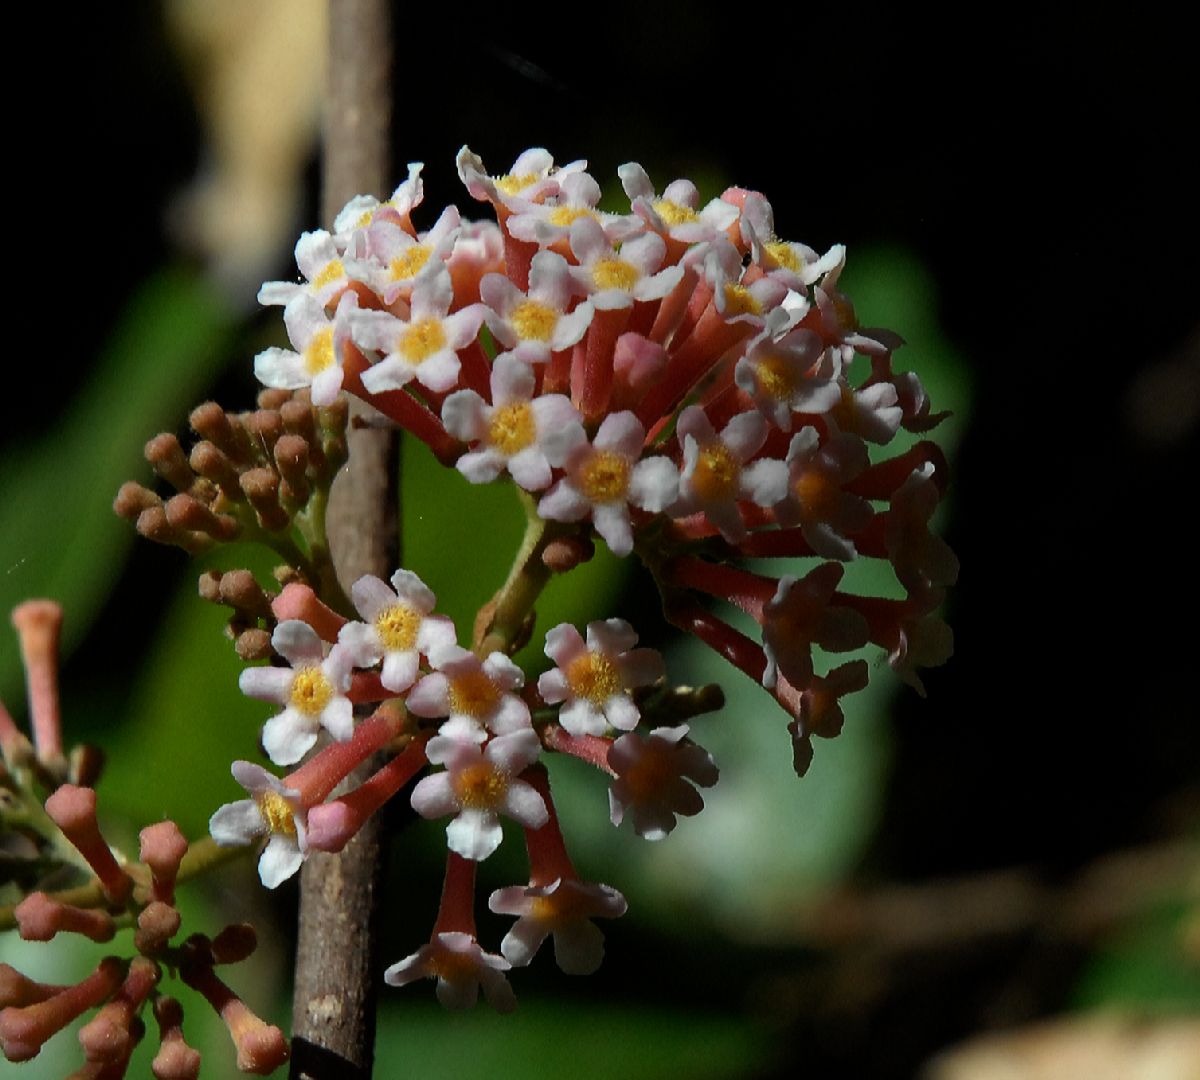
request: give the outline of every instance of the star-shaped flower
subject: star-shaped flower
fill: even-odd
[[[460,932],[444,932],[435,935],[433,940],[405,959],[387,968],[384,974],[386,983],[400,987],[423,977],[437,979],[436,994],[439,1002],[448,1009],[466,1009],[476,1004],[481,985],[488,1001],[498,1012],[507,1013],[516,1008],[516,998],[503,973],[511,968],[510,962],[500,956],[484,952],[472,935]]]
[[[654,728],[646,738],[633,733],[620,736],[609,750],[608,764],[617,775],[609,791],[611,821],[617,826],[629,812],[635,832],[647,840],[662,840],[675,828],[677,815],[692,816],[703,810],[703,798],[688,780],[702,787],[711,787],[718,781],[718,769],[709,753],[696,744],[685,740],[690,727],[684,725]]]
[[[530,728],[492,738],[482,750],[476,743],[443,736],[434,737],[426,747],[429,762],[446,765],[446,771],[424,777],[414,788],[411,799],[413,808],[427,820],[456,813],[447,828],[448,847],[463,858],[477,861],[487,858],[500,845],[503,833],[497,817],[502,813],[529,829],[538,829],[550,819],[543,797],[528,783],[517,778],[521,772],[539,758],[541,745],[537,734]]]
[[[357,667],[367,668],[382,660],[381,683],[389,690],[399,693],[413,685],[418,673],[420,656],[457,643],[453,623],[447,617],[431,615],[437,600],[435,594],[412,572],[399,568],[391,578],[392,588],[376,576],[364,575],[353,584],[351,594],[355,607],[367,623],[351,622],[344,625],[338,635],[339,643],[348,648]]]
[[[284,710],[266,723],[262,731],[263,746],[272,761],[281,766],[295,764],[313,747],[322,726],[337,740],[348,740],[353,732],[353,707],[347,696],[350,684],[352,657],[343,646],[335,645],[326,656],[323,642],[309,625],[298,620],[284,620],[277,625],[272,637],[272,647],[290,663],[290,668],[268,666],[248,668],[241,673],[238,685],[247,696],[284,705]]]
[[[490,483],[506,468],[520,486],[530,491],[545,489],[551,482],[552,468],[560,466],[571,449],[587,441],[581,418],[567,396],[550,394],[534,397],[536,378],[531,368],[512,353],[503,353],[495,359],[490,377],[492,404],[488,405],[475,391],[463,390],[451,394],[443,404],[442,417],[446,429],[457,438],[477,444],[477,448],[460,456],[456,468],[473,483]]]
[[[573,625],[561,623],[546,634],[545,654],[558,666],[540,675],[537,691],[547,703],[563,703],[559,713],[559,722],[571,735],[602,735],[609,726],[624,731],[633,730],[641,714],[629,691],[652,685],[665,675],[665,666],[661,654],[651,648],[634,649],[639,637],[628,622],[616,618],[587,624],[587,644]]]
[[[249,794],[251,798],[224,805],[213,814],[209,823],[211,837],[222,846],[246,845],[261,837],[267,838],[259,863],[259,875],[265,887],[275,888],[299,869],[304,859],[306,822],[306,808],[300,803],[299,792],[286,788],[279,779],[265,769],[246,761],[235,761],[231,768],[233,776]]]
[[[603,958],[603,935],[591,920],[596,917],[613,918],[623,915],[628,907],[622,894],[610,886],[559,878],[544,886],[514,886],[494,891],[489,899],[489,909],[495,913],[519,916],[518,920],[502,941],[501,952],[513,966],[525,966],[530,963],[547,936],[553,935],[556,963],[567,974],[591,974],[599,968]]]

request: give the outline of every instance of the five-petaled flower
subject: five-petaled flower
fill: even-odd
[[[345,647],[336,644],[326,655],[324,643],[307,623],[292,619],[280,622],[273,633],[271,646],[292,665],[288,668],[270,666],[247,668],[239,677],[239,687],[248,696],[284,705],[284,710],[266,722],[262,731],[263,748],[274,763],[285,766],[299,761],[316,743],[319,729],[323,727],[337,740],[348,740],[353,732],[353,710],[348,696],[353,659]]]

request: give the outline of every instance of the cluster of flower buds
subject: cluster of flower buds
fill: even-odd
[[[617,170],[631,209],[622,215],[599,210],[600,187],[579,161],[556,169],[545,149],[525,151],[506,174],[493,177],[465,146],[456,164],[469,195],[493,208],[498,223],[467,221],[450,205],[427,233],[416,230],[411,214],[424,198],[420,163],[387,201],[358,196],[337,216],[333,230],[304,233],[295,250],[303,282],[268,282],[259,293],[262,303],[282,305],[293,350],[270,349],[255,358],[256,375],[269,387],[310,388],[315,402],[330,402],[345,387],[424,442],[473,482],[490,482],[506,472],[534,501],[542,520],[580,525],[574,535],[585,540],[593,529],[619,557],[636,551],[657,578],[668,619],[698,637],[769,690],[788,713],[798,772],[809,765],[812,735],[835,735],[841,724],[841,698],[867,684],[867,661],[858,658],[818,673],[812,648],[848,653],[874,644],[900,676],[923,693],[917,668],[943,663],[952,652],[952,633],[936,613],[958,572],[957,559],[928,526],[947,483],[946,460],[935,442],[914,439],[940,422],[916,374],[895,370],[894,355],[903,340],[890,330],[863,328],[840,284],[846,250],[837,244],[824,254],[776,235],[773,208],[761,194],[733,187],[703,206],[693,183],[677,179],[660,192],[635,162]],[[840,589],[844,564],[860,557],[890,564],[903,597],[862,596]],[[751,573],[740,560],[813,559],[806,576]],[[711,597],[746,611],[761,627],[755,641],[705,606]]]
[[[157,1080],[188,1080],[199,1075],[200,1054],[183,1040],[181,1005],[158,989],[166,968],[206,998],[226,1024],[236,1048],[238,1068],[266,1075],[288,1058],[288,1044],[281,1031],[258,1018],[218,976],[214,968],[246,959],[257,945],[252,927],[232,924],[211,939],[197,933],[177,943],[182,919],[175,903],[175,887],[186,859],[194,866],[220,853],[209,841],[190,846],[174,822],[164,821],[141,830],[139,861],[129,861],[107,844],[97,818],[98,756],[84,747],[63,755],[57,681],[57,644],[62,615],[58,604],[40,599],[20,605],[13,613],[25,662],[34,739],[31,744],[0,703],[0,848],[24,899],[10,907],[0,907],[0,930],[15,927],[24,940],[46,942],[61,934],[77,934],[102,944],[113,940],[120,931],[132,928],[131,955],[105,957],[91,974],[72,986],[42,984],[0,963],[0,1046],[9,1062],[33,1059],[47,1040],[91,1009],[97,1012],[78,1032],[86,1063],[74,1076],[117,1080],[126,1075],[132,1053],[146,1032],[142,1016],[148,1007],[158,1023],[161,1043],[151,1068]]]
[[[333,582],[325,541],[324,522],[329,486],[346,457],[347,404],[344,399],[314,405],[309,392],[268,389],[259,394],[258,410],[230,414],[213,401],[193,409],[189,423],[198,439],[186,454],[175,434],[161,433],[146,443],[145,456],[158,475],[177,493],[165,500],[147,487],[132,481],[123,485],[114,500],[115,512],[136,524],[137,531],[146,538],[196,553],[233,540],[259,540],[277,552],[288,564],[317,581]]]
[[[213,839],[228,846],[264,841],[258,869],[265,886],[275,887],[298,870],[309,851],[340,851],[368,818],[424,771],[408,798],[425,819],[451,818],[446,831],[449,852],[440,913],[428,944],[385,973],[396,986],[425,975],[438,979],[438,998],[452,1008],[475,1002],[480,985],[493,1005],[504,1010],[516,1004],[502,971],[529,963],[545,938],[553,934],[558,964],[569,973],[591,972],[602,962],[603,938],[591,919],[623,914],[626,901],[613,887],[581,881],[568,855],[541,755],[545,749],[579,757],[611,777],[610,804],[614,825],[628,815],[636,832],[651,840],[667,836],[679,815],[697,814],[704,802],[695,787],[715,784],[718,772],[709,754],[687,739],[687,718],[722,705],[719,690],[667,689],[662,655],[638,645],[635,631],[619,618],[590,623],[584,636],[567,623],[548,631],[544,652],[555,665],[530,686],[502,647],[494,623],[472,651],[459,646],[451,620],[435,613],[436,597],[414,573],[401,569],[387,582],[365,575],[351,589],[358,620],[345,619],[300,582],[287,585],[271,602],[277,622],[271,641],[278,663],[244,670],[239,684],[246,694],[281,706],[262,730],[262,745],[275,765],[298,767],[281,778],[248,761],[235,762],[231,771],[249,797],[220,807],[209,824]],[[518,917],[497,955],[484,952],[477,941],[474,916],[475,866],[502,844],[501,815],[522,826],[530,867],[530,883],[497,890],[488,901],[492,910]],[[383,750],[387,761],[363,784],[334,798],[331,793],[359,764]]]

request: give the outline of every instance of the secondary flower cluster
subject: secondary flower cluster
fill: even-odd
[[[440,914],[428,944],[386,972],[396,986],[424,975],[438,978],[438,997],[449,1006],[473,1003],[480,987],[498,1009],[516,1004],[502,971],[529,963],[545,938],[554,935],[556,959],[565,972],[592,972],[602,960],[602,937],[590,919],[623,914],[626,902],[614,888],[581,881],[566,851],[541,753],[546,749],[575,755],[609,774],[611,818],[618,825],[628,813],[636,832],[653,840],[668,835],[678,814],[695,815],[704,804],[695,787],[715,784],[718,771],[707,753],[686,739],[686,723],[638,731],[660,710],[676,718],[720,706],[710,695],[667,691],[662,656],[638,645],[636,632],[619,618],[590,623],[585,636],[568,624],[555,627],[546,636],[545,653],[555,664],[532,687],[504,652],[461,648],[451,621],[434,613],[435,596],[414,573],[401,569],[388,582],[366,575],[351,590],[359,620],[348,620],[321,602],[309,586],[292,582],[274,598],[272,645],[280,663],[244,670],[240,683],[243,692],[281,707],[262,729],[262,745],[277,766],[295,766],[324,738],[325,744],[282,779],[247,761],[234,762],[233,774],[249,797],[221,807],[210,820],[212,837],[227,846],[265,840],[259,865],[262,882],[273,888],[297,871],[309,851],[339,851],[368,818],[424,770],[409,799],[425,819],[451,818],[446,830],[449,852]],[[474,907],[475,864],[491,855],[502,842],[501,815],[522,826],[530,863],[530,882],[493,892],[489,907],[518,918],[496,955],[483,952],[475,936]],[[388,762],[359,787],[332,799],[332,790],[369,756],[387,750]]]
[[[0,792],[0,847],[24,898],[12,908],[0,908],[0,926],[15,926],[26,941],[48,942],[60,934],[77,934],[101,943],[112,941],[122,926],[134,926],[131,955],[107,955],[89,976],[72,985],[46,985],[0,963],[0,1045],[7,1060],[19,1063],[36,1057],[47,1040],[91,1009],[98,1011],[78,1032],[87,1064],[75,1076],[119,1079],[126,1075],[132,1053],[146,1033],[142,1015],[149,1009],[158,1023],[160,1046],[150,1068],[157,1080],[187,1080],[199,1076],[200,1054],[183,1039],[181,1005],[158,989],[167,969],[204,997],[225,1022],[236,1048],[239,1070],[266,1075],[288,1058],[288,1043],[280,1030],[257,1017],[216,974],[215,968],[245,960],[256,948],[256,935],[249,925],[229,925],[211,939],[199,933],[177,942],[182,920],[174,897],[184,858],[203,859],[199,846],[190,846],[174,822],[164,821],[141,830],[139,860],[133,863],[111,848],[101,831],[96,814],[99,757],[84,746],[64,755],[58,703],[57,646],[62,614],[58,604],[43,600],[24,603],[13,611],[28,678],[33,741],[26,738],[0,703]]]
[[[314,403],[329,403],[344,386],[423,441],[473,482],[490,482],[505,472],[536,500],[541,518],[594,530],[617,556],[637,551],[658,579],[668,617],[762,683],[789,713],[798,772],[809,764],[811,736],[837,733],[842,696],[867,684],[867,663],[859,658],[818,673],[811,651],[850,652],[873,643],[902,678],[923,692],[916,668],[944,663],[953,648],[950,631],[936,613],[958,570],[956,558],[928,525],[947,483],[945,460],[935,443],[904,438],[906,449],[884,456],[901,433],[923,433],[939,423],[918,377],[893,366],[899,335],[861,326],[840,283],[846,252],[839,244],[823,253],[776,235],[773,208],[763,195],[734,187],[703,205],[693,183],[678,179],[659,191],[635,162],[617,170],[630,212],[601,211],[599,186],[580,161],[556,169],[547,150],[527,150],[503,175],[494,175],[464,146],[456,163],[468,194],[494,210],[498,223],[467,221],[450,205],[427,232],[412,223],[424,195],[420,163],[386,202],[360,195],[338,215],[332,232],[304,233],[295,250],[304,281],[267,283],[259,300],[282,306],[292,349],[268,349],[255,359],[256,374],[270,387],[310,387]],[[842,564],[860,557],[888,561],[904,596],[861,596],[841,590]],[[759,641],[748,638],[702,604],[703,595],[741,607],[760,625]],[[771,576],[738,567],[741,559],[815,559],[807,574]]]

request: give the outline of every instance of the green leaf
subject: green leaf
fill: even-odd
[[[196,395],[203,391],[221,365],[234,322],[229,307],[214,287],[196,273],[172,267],[149,279],[131,301],[111,339],[59,427],[0,464],[0,489],[4,494],[4,512],[0,521],[0,612],[29,597],[50,597],[64,603],[66,646],[81,636],[106,598],[135,533],[131,526],[114,515],[111,502],[123,480],[140,477],[149,482],[150,470],[140,456],[145,441],[162,428],[175,429]],[[15,706],[21,699],[20,663],[14,648],[0,649],[0,695]]]

